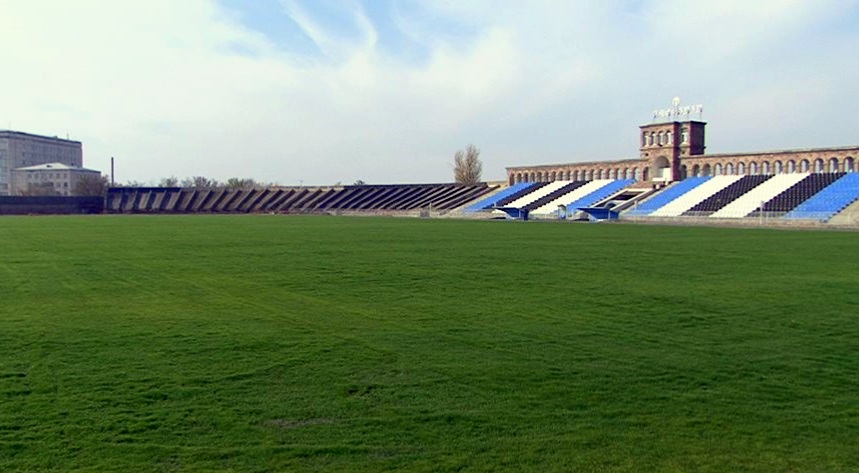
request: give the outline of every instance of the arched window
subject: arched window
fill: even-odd
[[[776,160],[774,164],[774,172],[775,174],[779,174],[783,173],[784,169],[783,164],[780,160]]]
[[[770,175],[771,173],[771,167],[769,162],[767,161],[763,161],[761,165],[761,174],[764,175]]]
[[[804,159],[800,161],[799,167],[799,171],[805,173],[809,171],[810,165],[809,161],[806,159]]]
[[[596,178],[599,179],[604,179],[606,176],[607,178],[607,172],[604,176],[604,171],[603,169],[599,169],[597,172],[598,177]]]
[[[579,181],[580,179],[580,177],[579,170],[575,170],[573,173],[573,180],[575,181]],[[584,180],[583,176],[580,180]]]
[[[594,171],[595,170],[591,169],[587,171],[588,179],[586,180],[590,181],[593,181],[594,179]]]
[[[637,181],[640,181],[640,169],[638,168],[634,168],[633,171],[633,179]]]
[[[662,131],[660,131],[657,136],[657,144],[661,146],[662,144],[663,146],[663,136],[664,136]]]
[[[536,177],[536,182],[542,182],[542,172],[537,172]]]
[[[715,176],[719,176],[722,175],[722,164],[720,163],[716,163],[718,164],[715,164],[713,169],[714,173]]]
[[[694,164],[692,168],[692,177],[699,177],[701,172],[700,167],[698,164]]]
[[[647,146],[647,140],[648,134],[647,132],[643,132],[642,134],[641,141],[641,146],[643,147]]]
[[[672,133],[671,131],[667,131],[665,135],[666,143],[667,145],[671,145],[672,143]]]
[[[510,174],[508,181],[508,185],[512,186],[513,185],[516,183],[516,175],[514,174]]]
[[[737,174],[740,175],[745,175],[746,173],[746,165],[744,162],[740,162],[737,166]]]
[[[648,181],[649,179],[649,170],[646,166],[642,171],[643,182],[644,181]]]
[[[732,163],[727,163],[725,167],[725,174],[728,175],[733,175],[734,173],[734,168]]]
[[[685,164],[680,166],[680,180],[683,180],[687,178],[688,176],[688,170],[686,165]]]
[[[530,178],[530,182],[538,182],[536,178],[536,173],[532,172],[531,171]]]
[[[648,144],[651,146],[653,146],[654,145],[655,133],[651,132],[649,135],[649,140]]]
[[[565,180],[570,181],[571,179],[571,174],[570,170],[566,170],[565,175]]]
[[[551,176],[551,181],[553,181],[557,180],[557,175],[556,171],[552,171]]]
[[[855,165],[854,158],[852,157],[846,157],[844,161],[844,171],[847,172],[855,172]]]
[[[684,144],[688,143],[688,128],[684,126],[681,130],[681,143]]]
[[[610,178],[613,179],[618,179],[618,169],[612,169],[611,172]]]
[[[796,171],[796,164],[794,160],[789,160],[787,163],[787,173],[795,173]]]
[[[814,172],[817,173],[822,173],[824,168],[824,163],[822,159],[819,158],[815,160],[814,165]]]
[[[752,175],[757,175],[758,173],[758,163],[754,162],[750,162],[749,165],[749,174]]]
[[[705,176],[711,176],[711,168],[710,164],[705,164],[702,169],[702,175]]]
[[[829,160],[829,167],[828,172],[831,173],[835,173],[839,171],[839,163],[837,158],[834,157]]]

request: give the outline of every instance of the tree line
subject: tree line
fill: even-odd
[[[180,179],[175,176],[162,178],[154,185],[149,183],[133,180],[118,184],[111,184],[109,179],[106,175],[94,176],[87,175],[78,179],[73,190],[74,195],[85,196],[105,195],[110,187],[175,187],[205,189],[219,188],[234,189],[249,189],[273,187],[279,185],[275,183],[262,183],[249,178],[239,178],[235,177],[222,181],[204,176],[193,176]],[[482,162],[480,158],[480,150],[472,144],[468,144],[464,149],[455,151],[453,167],[454,181],[460,184],[475,184],[481,181],[482,173]],[[352,185],[366,185],[364,181],[359,179]]]

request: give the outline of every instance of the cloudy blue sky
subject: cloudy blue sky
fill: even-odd
[[[637,157],[637,127],[650,121],[653,109],[668,107],[675,95],[688,104],[703,104],[710,153],[859,144],[859,0],[494,0],[0,0],[0,127],[83,140],[85,166],[108,171],[110,156],[117,158],[117,180],[155,181],[164,176],[246,177],[287,185],[349,183],[361,179],[371,183],[451,181],[453,152],[472,142],[482,150],[486,179],[503,179],[505,166]]]

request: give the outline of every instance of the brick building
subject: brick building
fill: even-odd
[[[17,187],[15,181],[15,169],[51,163],[56,163],[73,167],[82,168],[82,142],[38,135],[0,129],[0,195],[13,195]]]
[[[859,146],[722,154],[705,154],[705,121],[687,120],[648,124],[640,127],[640,155],[638,159],[544,165],[507,167],[508,184],[523,182],[547,182],[559,180],[634,179],[647,186],[659,185],[693,176],[720,175],[766,175],[797,172],[855,172],[859,155]]]

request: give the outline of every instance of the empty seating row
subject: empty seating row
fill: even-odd
[[[762,175],[748,175],[743,176],[697,204],[682,214],[692,216],[707,216],[721,209],[736,199],[762,183],[772,176]]]
[[[524,183],[517,183],[473,204],[466,208],[465,211],[470,212],[474,212],[482,210],[487,210],[497,206],[498,203],[509,197],[535,186],[537,184],[535,183],[522,182]]]
[[[826,222],[839,212],[859,198],[859,173],[847,173],[811,197],[783,216],[786,219],[814,219]]]
[[[766,216],[770,218],[782,216],[787,219],[810,219],[826,221],[859,198],[859,173],[794,173],[774,175],[695,177],[681,181],[660,191],[637,207],[626,212],[625,216],[673,217],[678,216],[707,216],[711,218],[737,218]]]
[[[427,208],[442,211],[456,209],[498,188],[482,183],[473,185],[443,184],[397,185],[369,185],[323,188],[206,189],[184,188],[111,188],[106,197],[105,211],[120,213],[198,213],[302,212],[347,211],[407,211]]]
[[[533,188],[533,190],[510,202],[504,205],[504,207],[524,209],[527,205],[532,203],[543,197],[553,193],[569,184],[569,181],[553,181],[537,188]]]
[[[539,183],[532,183],[533,185],[528,186],[524,187],[513,193],[503,198],[496,202],[495,207],[506,207],[511,205],[511,203],[517,201],[523,197],[544,187],[549,184],[544,182]]]
[[[794,173],[790,174],[778,174],[763,182],[750,190],[744,192],[731,202],[710,215],[711,218],[742,218],[750,214],[756,209],[760,208],[762,202],[766,202],[773,198],[804,179],[809,175],[805,173]]]
[[[541,206],[533,210],[533,214],[556,214],[560,205],[566,206],[590,194],[603,187],[612,181],[609,179],[599,179],[584,183],[584,185],[577,187],[553,200],[548,202]]]
[[[579,207],[590,207],[604,200],[628,186],[632,185],[636,181],[633,179],[622,179],[618,180],[612,180],[588,194],[568,204],[567,209],[568,214],[577,212]]]
[[[750,217],[759,217],[761,212],[770,217],[778,217],[795,208],[800,204],[830,185],[836,180],[842,177],[845,173],[816,173],[809,174],[803,179],[764,204],[763,207],[748,215]]]
[[[569,194],[575,190],[587,184],[587,181],[573,181],[565,183],[566,184],[550,193],[526,205],[523,209],[530,211],[540,208],[548,204],[550,205],[560,198]]]
[[[701,177],[691,177],[675,183],[659,192],[652,197],[642,202],[634,208],[627,212],[627,216],[646,216],[666,205],[710,179],[709,175]]]
[[[672,217],[679,216],[721,190],[739,180],[742,176],[729,176],[720,175],[711,178],[700,184],[681,196],[673,200],[655,211],[651,212],[650,216],[661,217]]]

